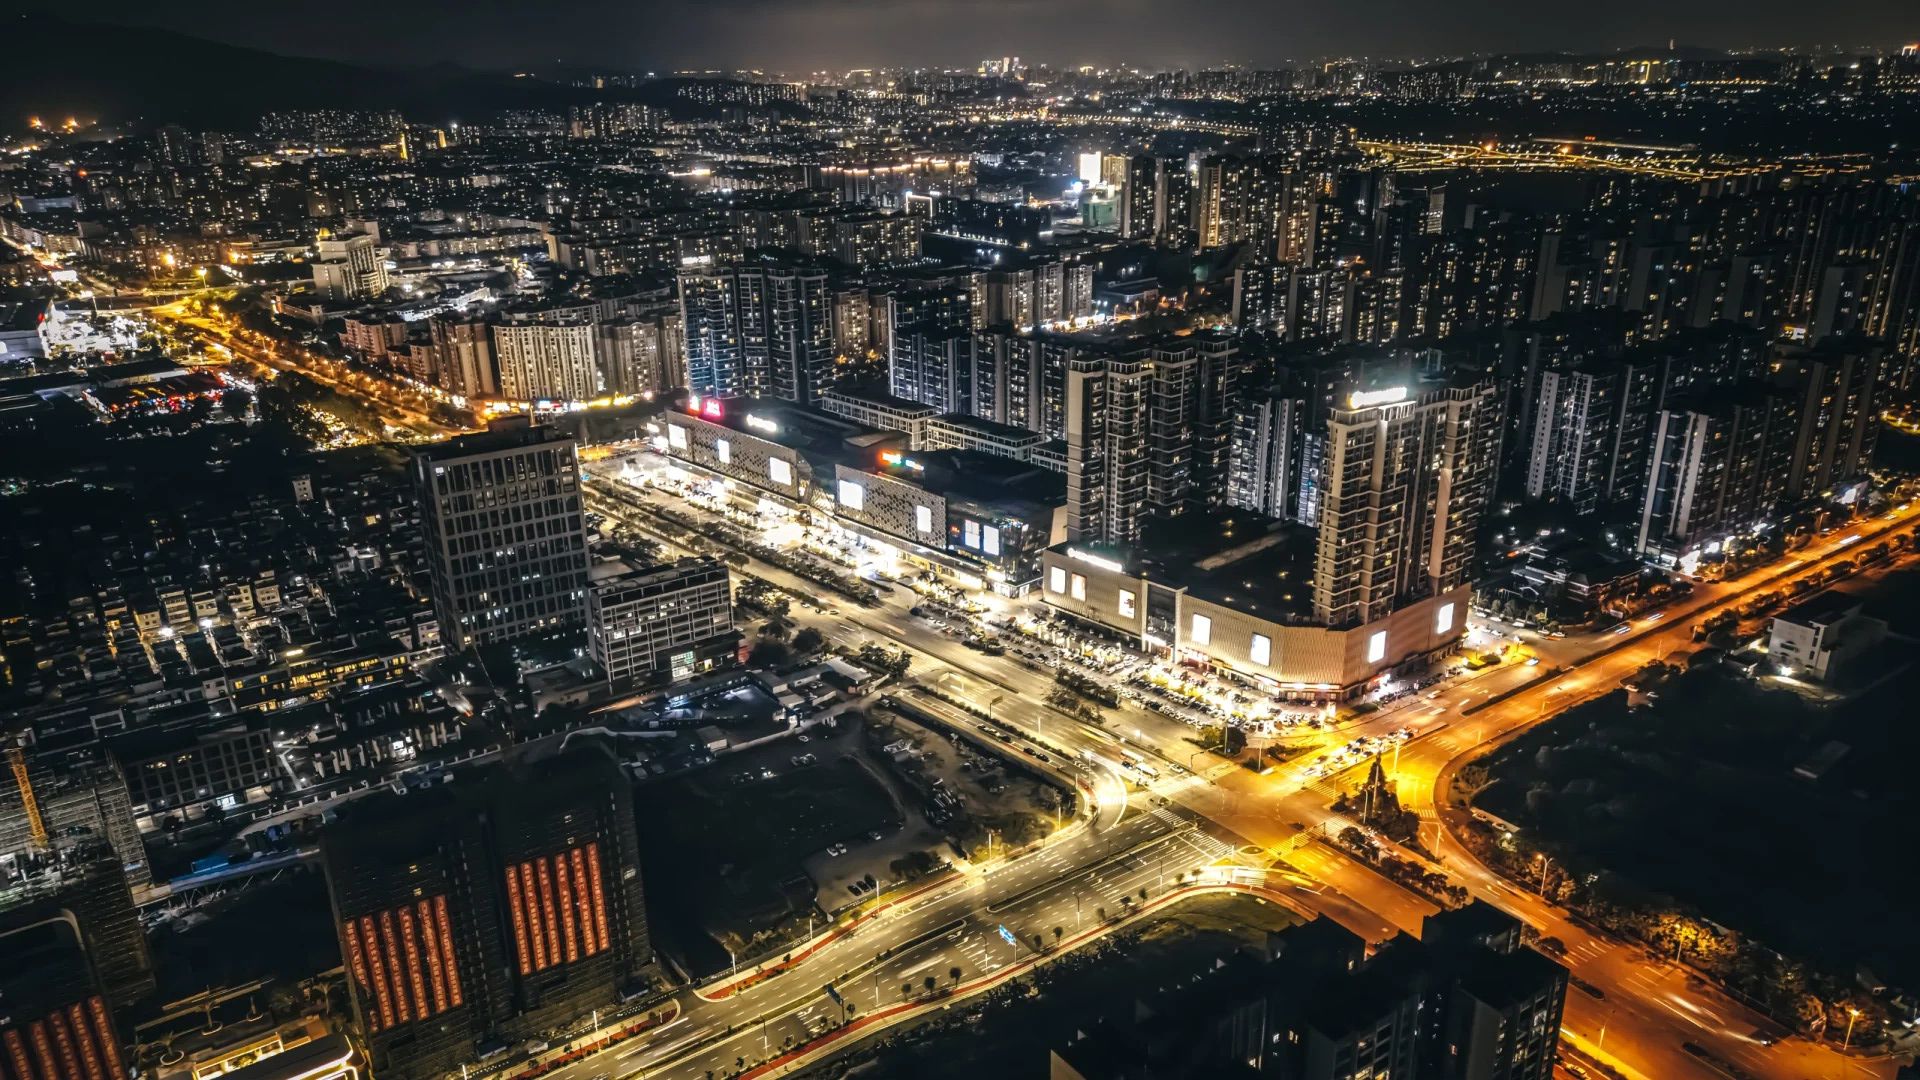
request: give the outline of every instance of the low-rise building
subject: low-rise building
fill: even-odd
[[[907,451],[907,435],[872,427],[821,410],[768,398],[724,398],[691,396],[684,411],[664,414],[664,453],[677,464],[744,485],[792,510],[804,510],[814,501],[817,484],[833,477],[836,464],[878,461],[881,454]]]
[[[1862,601],[1858,597],[1838,590],[1830,590],[1803,601],[1772,619],[1767,651],[1778,675],[1831,683],[1845,673],[1847,669],[1886,638],[1887,622],[1864,614]]]
[[[930,450],[965,450],[1005,457],[1024,462],[1032,459],[1035,450],[1047,442],[1046,437],[1040,433],[961,413],[946,413],[933,418],[926,423],[924,448]]]
[[[679,682],[732,663],[738,652],[739,633],[733,626],[729,569],[717,560],[688,558],[666,565],[638,568],[616,561],[597,564],[591,572],[588,594],[588,650],[611,688]]]
[[[1636,560],[1614,555],[1592,545],[1580,545],[1552,551],[1535,548],[1510,573],[1522,590],[1534,594],[1543,602],[1557,603],[1569,613],[1587,614],[1608,610],[1639,591],[1644,573],[1643,565]]]
[[[1315,617],[1313,601],[1315,538],[1313,532],[1238,513],[1187,517],[1155,524],[1138,548],[1080,542],[1057,544],[1043,554],[1044,600],[1060,613],[1124,637],[1137,647],[1219,669],[1293,700],[1344,700],[1373,687],[1403,665],[1422,664],[1456,650],[1464,637],[1471,587],[1465,584],[1406,603],[1362,624],[1331,627]]]
[[[828,390],[822,394],[821,405],[828,412],[871,427],[902,432],[908,436],[908,450],[928,449],[928,423],[937,415],[934,407],[894,396],[881,390],[848,388]]]

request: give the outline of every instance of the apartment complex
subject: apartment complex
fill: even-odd
[[[1472,580],[1476,529],[1494,489],[1500,437],[1499,407],[1493,386],[1481,385],[1428,391],[1413,398],[1404,386],[1356,393],[1329,420],[1322,481],[1313,591],[1315,617],[1327,626],[1340,627],[1376,621],[1411,601],[1441,595]]]

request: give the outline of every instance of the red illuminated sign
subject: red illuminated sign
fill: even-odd
[[[350,919],[341,927],[348,969],[361,994],[366,1023],[375,1032],[434,1016],[463,1003],[446,898],[438,896],[393,909]]]
[[[0,1077],[4,1080],[127,1080],[103,999],[96,997],[49,1011],[44,1015],[20,1025],[0,1028]]]
[[[600,953],[610,944],[598,845],[591,843],[556,854],[523,861],[506,869],[506,890],[518,971],[526,975]]]

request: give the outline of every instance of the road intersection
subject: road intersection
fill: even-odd
[[[1331,751],[1309,751],[1261,775],[1198,748],[1188,726],[1125,702],[1100,726],[1044,706],[1054,672],[1016,657],[989,655],[929,630],[905,590],[893,590],[874,608],[796,610],[794,620],[850,644],[863,639],[906,650],[914,658],[911,703],[946,724],[989,737],[997,730],[1121,789],[1143,784],[1098,830],[980,878],[980,884],[917,906],[876,934],[863,933],[782,978],[722,1003],[685,1004],[680,1029],[692,1024],[701,1041],[683,1048],[684,1033],[633,1059],[649,1075],[724,1075],[819,1037],[846,1017],[822,987],[848,975],[871,996],[853,1014],[911,1001],[912,980],[962,970],[956,991],[1021,960],[1021,949],[997,933],[1009,911],[1016,943],[1041,933],[1040,953],[1054,926],[1083,925],[1089,894],[1123,907],[1125,897],[1165,895],[1169,861],[1202,867],[1283,860],[1297,872],[1279,884],[1300,911],[1325,914],[1376,941],[1418,925],[1437,906],[1315,838],[1337,830],[1346,820],[1328,808],[1330,787],[1307,771]],[[1471,892],[1563,942],[1574,974],[1605,996],[1569,995],[1565,1035],[1574,1046],[1630,1077],[1662,1078],[1713,1074],[1682,1046],[1693,1042],[1765,1080],[1891,1076],[1890,1063],[1841,1056],[1825,1046],[1794,1038],[1769,1045],[1754,1035],[1765,1019],[1636,947],[1592,933],[1553,905],[1501,878],[1444,837],[1458,813],[1443,805],[1447,776],[1459,763],[1575,704],[1613,690],[1650,662],[1689,648],[1693,621],[1760,590],[1839,559],[1858,542],[1915,526],[1911,508],[1799,552],[1790,563],[1700,587],[1661,619],[1637,622],[1626,632],[1540,643],[1556,663],[1537,669],[1514,664],[1489,676],[1447,684],[1342,728],[1343,738],[1413,729],[1396,754],[1395,771],[1405,801],[1434,823],[1443,869]],[[746,569],[799,597],[814,597],[819,587],[789,571],[752,559]],[[595,510],[647,527],[644,497],[590,500]],[[594,1080],[603,1070],[589,1060],[567,1068],[565,1080]],[[1127,770],[1128,758],[1156,761],[1152,777]],[[666,540],[677,535],[654,522],[652,532]],[[1114,854],[1120,842],[1150,846]]]

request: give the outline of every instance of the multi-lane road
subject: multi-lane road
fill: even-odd
[[[1230,848],[1177,814],[1164,811],[1137,813],[1110,827],[1072,830],[1021,859],[989,861],[963,871],[956,880],[858,925],[854,932],[827,942],[786,975],[749,983],[724,996],[684,991],[675,998],[680,1012],[668,1027],[553,1071],[560,1080],[590,1080],[598,1076],[696,1077],[728,1075],[809,1042],[839,1026],[849,1014],[858,1017],[986,980],[1010,967],[1053,953],[1057,944],[1166,891],[1174,881],[1231,853]]]

